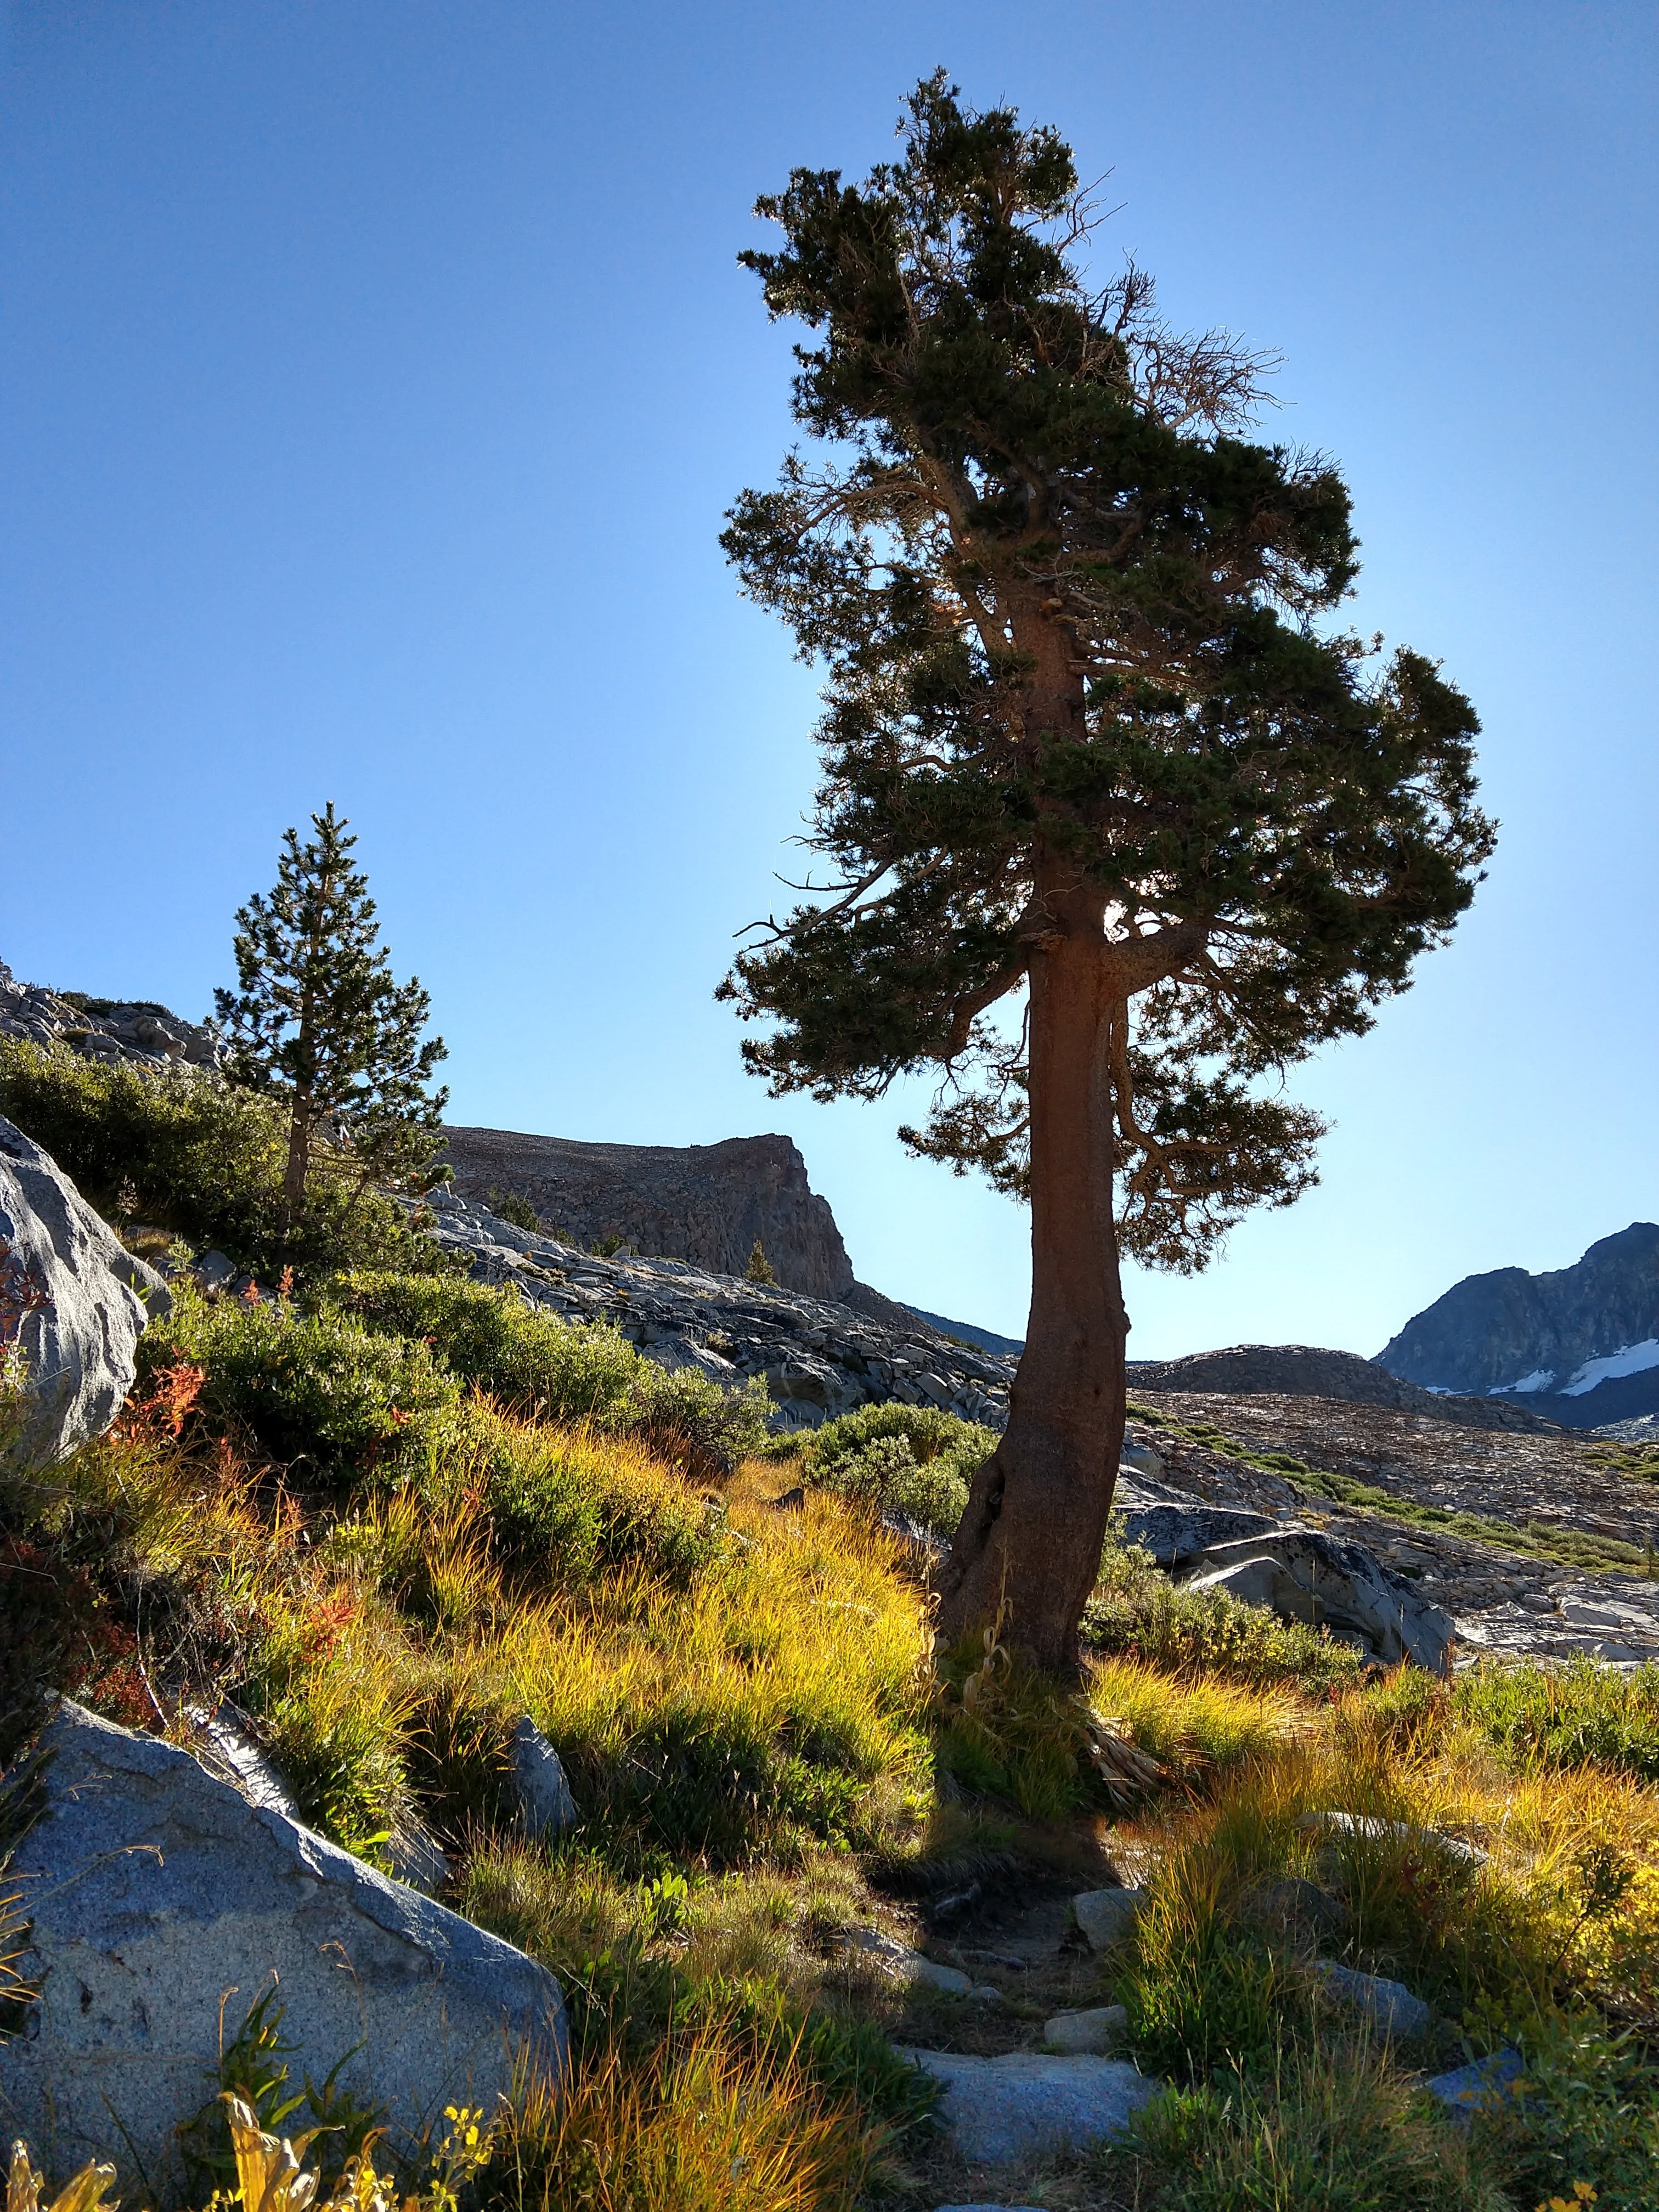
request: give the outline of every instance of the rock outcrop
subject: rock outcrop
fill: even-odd
[[[1173,1392],[1304,1396],[1388,1407],[1462,1425],[1536,1432],[1553,1425],[1533,1412],[1482,1396],[1449,1396],[1423,1388],[1357,1354],[1311,1346],[1249,1345],[1191,1355],[1164,1362],[1129,1362],[1128,1379],[1131,1393]]]
[[[62,1043],[94,1060],[136,1061],[154,1066],[179,1064],[217,1068],[226,1056],[222,1041],[213,1024],[193,1024],[156,1002],[121,1002],[21,984],[0,962],[0,1036],[10,1036],[43,1045]]]
[[[1421,1595],[1408,1581],[1383,1568],[1367,1548],[1292,1522],[1283,1522],[1269,1534],[1256,1533],[1209,1546],[1188,1559],[1189,1589],[1222,1591],[1242,1602],[1270,1607],[1279,1616],[1325,1628],[1389,1665],[1408,1658],[1433,1674],[1444,1673],[1454,1631],[1453,1617]]]
[[[35,1469],[52,1464],[109,1425],[132,1386],[137,1343],[150,1314],[168,1312],[173,1300],[161,1277],[131,1255],[44,1151],[0,1116],[0,1350],[20,1353],[28,1403],[27,1425],[8,1447],[12,1464]]]
[[[1592,1427],[1659,1413],[1659,1224],[1640,1222],[1594,1244],[1571,1267],[1534,1275],[1516,1267],[1466,1278],[1406,1325],[1378,1356],[1378,1366],[1434,1392],[1498,1394],[1567,1426]]]
[[[408,2151],[451,2102],[494,2109],[522,2056],[558,2066],[567,2047],[562,1996],[553,1977],[512,1947],[376,1872],[269,1805],[255,1805],[178,1747],[123,1729],[64,1701],[45,1734],[46,1810],[18,1847],[9,1876],[33,1929],[27,1967],[40,1994],[24,2033],[0,2044],[0,2117],[7,2139],[21,2135],[60,2183],[92,2155],[116,2160],[122,2197],[141,2203],[179,2203],[183,2182],[176,2132],[216,2092],[222,2002],[229,2033],[275,1974],[298,2071],[320,2081],[342,2058],[341,2085],[385,2112],[393,2152]]]
[[[829,1203],[811,1190],[802,1155],[789,1138],[773,1133],[687,1147],[588,1143],[484,1128],[447,1129],[447,1159],[461,1195],[484,1203],[493,1189],[526,1199],[550,1232],[580,1247],[617,1237],[642,1255],[683,1260],[701,1269],[741,1277],[758,1238],[782,1286],[822,1298],[840,1298],[853,1285],[852,1267]]]
[[[903,1327],[879,1322],[848,1304],[762,1286],[670,1259],[600,1258],[544,1234],[522,1231],[447,1188],[428,1194],[435,1241],[469,1261],[475,1280],[514,1284],[528,1299],[573,1322],[609,1322],[650,1358],[672,1370],[690,1364],[728,1386],[763,1376],[776,1407],[775,1423],[781,1430],[811,1427],[863,1404],[895,1401],[939,1406],[994,1430],[1005,1426],[1013,1361],[940,1338],[900,1307]]]

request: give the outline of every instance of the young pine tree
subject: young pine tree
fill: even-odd
[[[392,981],[365,877],[350,856],[356,842],[331,805],[312,818],[315,836],[303,844],[292,827],[285,833],[276,886],[269,896],[256,894],[238,914],[234,945],[240,992],[217,991],[216,1010],[232,1049],[231,1070],[236,1079],[287,1102],[289,1144],[283,1191],[283,1236],[290,1237],[305,1213],[307,1181],[319,1139],[353,1158],[360,1181],[400,1184],[419,1178],[441,1146],[440,1124],[448,1092],[427,1091],[434,1066],[447,1055],[441,1038],[421,1039],[429,1015],[429,998],[415,978],[401,987]]]
[[[1249,435],[1265,363],[1224,335],[1182,338],[1158,319],[1149,280],[1135,267],[1091,290],[1073,252],[1091,228],[1068,147],[1005,109],[975,114],[940,75],[910,96],[902,158],[857,185],[805,169],[757,209],[782,228],[781,250],[744,253],[774,316],[805,323],[819,342],[798,349],[793,411],[816,446],[787,459],[778,489],[740,496],[722,541],[750,598],[778,612],[828,673],[813,843],[836,877],[740,956],[721,993],[773,1026],[744,1052],[775,1090],[870,1097],[929,1062],[945,1071],[929,1127],[902,1133],[915,1149],[1030,1197],[1034,1264],[1030,1316],[1006,1436],[977,1476],[941,1583],[946,1634],[995,1620],[1042,1663],[1066,1666],[1097,1571],[1123,1433],[1126,1329],[1119,1258],[1193,1269],[1249,1206],[1287,1205],[1312,1182],[1317,1117],[1275,1094],[1278,1073],[1328,1040],[1359,1033],[1467,905],[1493,832],[1474,804],[1472,708],[1426,659],[1401,649],[1389,661],[1330,622],[1357,574],[1348,493],[1331,464]]]

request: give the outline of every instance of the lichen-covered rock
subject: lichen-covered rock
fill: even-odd
[[[9,1449],[11,1463],[28,1469],[50,1466],[111,1424],[133,1384],[136,1346],[149,1315],[169,1312],[173,1300],[161,1277],[128,1252],[45,1151],[0,1116],[0,1348],[20,1353],[28,1401],[26,1425]]]
[[[1128,2018],[1127,2007],[1121,2003],[1060,2013],[1046,2020],[1042,2039],[1047,2050],[1061,2053],[1104,2055],[1128,2039]]]
[[[493,2109],[520,2059],[562,2066],[567,2041],[560,1989],[550,1973],[511,1947],[369,1868],[268,1804],[257,1806],[179,1747],[120,1729],[64,1700],[46,1733],[47,1809],[18,1848],[10,1875],[33,1930],[27,1968],[41,1994],[24,2033],[0,2044],[0,2128],[26,2139],[60,2182],[94,2156],[115,2161],[124,2197],[151,2204],[178,2201],[182,2182],[175,2132],[216,2091],[222,2002],[229,2033],[275,1975],[297,2071],[320,2081],[342,2058],[341,2085],[385,2112],[392,2151],[407,2150],[451,2102]]]
[[[1318,1984],[1333,2001],[1358,2014],[1386,2038],[1418,2036],[1426,2031],[1431,2019],[1430,2007],[1402,1984],[1389,1978],[1372,1975],[1329,1961],[1317,1961],[1310,1970]]]

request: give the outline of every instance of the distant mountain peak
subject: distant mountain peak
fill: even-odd
[[[1514,1266],[1466,1278],[1407,1324],[1378,1356],[1378,1364],[1390,1373],[1433,1391],[1516,1398],[1554,1419],[1589,1426],[1659,1410],[1659,1224],[1639,1221],[1590,1245],[1580,1260],[1565,1268],[1534,1274]]]

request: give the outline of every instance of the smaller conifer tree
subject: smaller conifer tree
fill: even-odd
[[[414,1186],[427,1178],[440,1143],[447,1089],[428,1090],[434,1065],[447,1054],[441,1037],[423,1038],[431,1002],[417,979],[395,983],[363,872],[350,856],[357,841],[330,803],[312,822],[316,836],[302,844],[293,827],[285,833],[276,886],[269,895],[256,894],[237,915],[234,948],[240,990],[216,992],[216,1011],[229,1043],[234,1079],[284,1100],[289,1112],[289,1147],[283,1190],[283,1234],[289,1237],[305,1214],[308,1176],[319,1141],[353,1158],[361,1183]]]
[[[775,1269],[765,1254],[762,1240],[757,1236],[745,1270],[746,1279],[750,1283],[775,1287],[778,1279]]]

